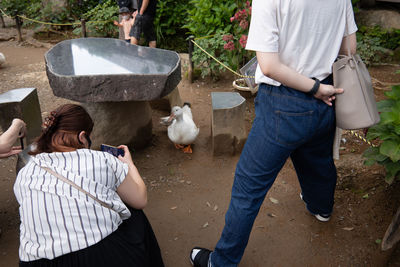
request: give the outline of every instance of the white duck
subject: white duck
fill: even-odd
[[[183,149],[184,153],[192,153],[191,145],[195,140],[199,133],[199,128],[195,124],[192,117],[192,114],[189,103],[185,103],[182,108],[177,106],[173,107],[171,111],[171,115],[170,115],[168,120],[173,123],[168,127],[168,137],[174,144],[177,149]]]

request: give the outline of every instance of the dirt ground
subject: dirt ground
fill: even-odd
[[[341,159],[337,161],[338,177],[334,211],[331,221],[327,223],[319,222],[307,212],[299,196],[300,189],[290,160],[283,168],[265,200],[255,223],[241,266],[400,266],[399,250],[382,252],[377,240],[382,238],[400,203],[400,182],[389,186],[384,181],[384,171],[380,166],[364,167],[361,154],[368,147],[361,141],[346,132],[341,147]],[[233,91],[230,78],[214,82],[210,80],[198,80],[191,84],[183,77],[179,89],[182,99],[191,102],[195,121],[200,128],[200,134],[195,143],[193,155],[188,155],[176,150],[167,137],[166,128],[158,124],[159,117],[167,115],[168,111],[159,107],[153,111],[153,143],[146,148],[135,152],[134,161],[146,182],[149,193],[149,203],[145,210],[158,239],[166,266],[181,267],[190,266],[188,256],[190,249],[195,245],[213,248],[220,236],[224,223],[224,215],[229,203],[234,170],[240,155],[213,157],[211,149],[211,102],[210,93],[214,91]],[[16,36],[13,28],[0,29],[0,41],[0,51],[7,57],[7,63],[0,70],[0,93],[16,88],[37,87],[43,115],[66,101],[53,95],[45,73],[44,54],[48,48],[35,47],[25,42],[22,46],[9,37]],[[18,207],[12,189],[15,178],[15,158],[0,159],[0,266],[17,266],[18,261],[19,229]],[[371,68],[371,74],[375,79],[377,97],[381,99],[389,83],[400,82],[400,76],[393,73],[400,67],[390,65]],[[246,122],[249,130],[254,116],[254,96],[241,92],[247,100]]]

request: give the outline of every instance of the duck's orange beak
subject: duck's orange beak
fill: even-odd
[[[172,114],[168,117],[170,118],[166,121],[170,122],[176,117],[174,116],[176,115]]]

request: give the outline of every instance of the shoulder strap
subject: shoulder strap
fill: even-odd
[[[100,200],[96,197],[79,186],[70,180],[66,178],[58,173],[49,168],[41,166],[35,162],[38,166],[51,174],[62,181],[72,186],[76,189],[85,194],[97,202],[104,207],[105,207],[112,210],[111,206],[108,204]]]

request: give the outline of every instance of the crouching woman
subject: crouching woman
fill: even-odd
[[[125,155],[117,158],[106,152],[90,150],[91,141],[90,136],[93,126],[93,122],[88,113],[79,105],[68,104],[55,109],[45,121],[42,134],[38,137],[32,159],[18,174],[14,187],[14,192],[20,206],[19,211],[21,220],[19,256],[21,266],[164,266],[157,241],[150,224],[142,210],[147,202],[146,186],[133,162],[127,146],[119,146],[125,150]]]

